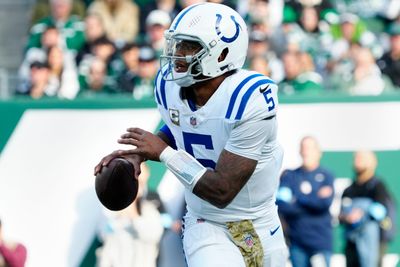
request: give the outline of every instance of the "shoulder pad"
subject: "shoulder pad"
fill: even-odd
[[[171,87],[172,83],[163,79],[163,75],[165,75],[168,70],[168,68],[164,68],[159,70],[156,76],[155,80],[154,93],[157,104],[167,110],[169,110],[168,109],[167,94],[166,96],[167,91],[166,87]]]
[[[233,87],[230,98],[227,111],[225,117],[227,119],[233,120],[260,119],[264,119],[275,115],[278,103],[277,94],[277,86],[273,80],[261,74],[254,72],[247,72],[246,76],[239,77],[239,79],[233,82]]]

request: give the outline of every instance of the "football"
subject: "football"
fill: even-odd
[[[98,199],[107,209],[114,211],[119,211],[129,206],[136,198],[138,190],[138,180],[134,178],[134,167],[129,161],[123,158],[115,158],[107,166],[103,167],[100,173],[98,173],[95,179],[95,188]]]

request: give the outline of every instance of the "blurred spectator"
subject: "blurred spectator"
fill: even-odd
[[[344,0],[337,0],[335,1],[331,1],[335,6],[336,9],[341,13],[351,12],[356,14],[363,18],[377,18],[382,17],[388,19],[392,19],[398,15],[400,10],[399,1],[397,0],[378,1],[374,0],[350,0],[352,1]]]
[[[383,55],[381,59],[379,59],[377,63],[383,73],[388,76],[396,87],[400,87],[400,23],[394,23],[390,25],[388,32],[390,36],[390,50]]]
[[[98,250],[98,267],[156,267],[156,262],[159,251],[159,245],[163,232],[163,228],[162,217],[157,207],[161,204],[153,198],[148,190],[147,183],[149,176],[149,170],[143,162],[142,165],[142,171],[139,177],[139,189],[137,197],[131,205],[122,211],[114,213],[106,223],[102,236],[105,244]]]
[[[400,1],[396,0],[388,0],[386,4],[380,14],[382,16],[387,19],[392,20],[393,20],[400,17]]]
[[[167,13],[172,21],[173,17],[174,19],[181,9],[181,8],[177,2],[178,1],[172,0],[152,0],[150,1],[146,1],[146,4],[141,8],[140,25],[141,29],[140,30],[141,34],[145,34],[146,28],[146,20],[149,14],[154,10],[161,10]]]
[[[81,61],[79,67],[79,78],[82,86],[82,81],[86,81],[90,80],[88,77],[91,66],[94,60],[99,59],[106,64],[106,69],[107,81],[115,80],[123,69],[123,63],[120,59],[118,55],[117,50],[113,42],[106,37],[100,37],[94,41],[91,45],[91,54],[85,54],[84,58]],[[110,82],[107,82],[107,85],[110,86]]]
[[[194,4],[206,2],[205,0],[179,0],[179,3],[182,8],[183,9],[189,6]]]
[[[320,20],[321,9],[317,7],[313,6],[304,6],[301,11],[299,23],[303,30],[304,34],[302,39],[300,42],[300,50],[309,52],[312,57],[315,64],[317,72],[324,75],[329,53],[326,48],[327,44],[331,43],[331,38],[327,29],[328,23]]]
[[[269,1],[259,0],[251,0],[249,4],[248,16],[251,21],[257,21],[263,24],[266,28],[266,33],[270,34],[272,30],[272,26],[269,22],[268,20],[270,16],[271,11],[269,8]]]
[[[299,16],[291,6],[285,5],[283,12],[283,19],[282,23],[270,36],[271,42],[277,54],[281,57],[287,51],[302,51],[302,42],[305,40],[306,36],[302,28],[299,26],[298,21]]]
[[[139,46],[134,43],[128,43],[121,50],[123,62],[125,67],[117,79],[118,81],[118,89],[123,92],[133,93],[134,88],[138,81],[139,63]]]
[[[97,15],[91,14],[93,15],[88,15],[85,19],[85,40],[86,40],[83,46],[79,51],[76,57],[76,61],[77,65],[79,65],[82,59],[87,55],[93,54],[92,53],[93,47],[93,43],[97,40],[101,38],[106,38],[105,30],[101,18]]]
[[[21,83],[17,89],[18,94],[28,95],[34,99],[38,99],[44,97],[55,97],[58,89],[58,84],[51,83],[50,78],[50,69],[47,62],[34,61],[30,66],[30,70],[29,79]]]
[[[31,19],[31,25],[35,24],[40,20],[44,18],[49,16],[51,14],[51,10],[49,2],[49,0],[37,0],[33,8]],[[82,0],[72,0],[71,15],[75,15],[80,18],[82,18],[85,16],[86,8]]]
[[[383,50],[376,37],[373,33],[368,30],[365,24],[357,15],[349,13],[345,13],[340,15],[340,23],[332,25],[331,29],[331,33],[334,40],[329,50],[331,51],[330,56],[333,61],[338,61],[342,58],[346,56],[347,52],[350,50],[350,46],[354,43],[358,43],[365,47],[369,47],[373,53],[376,58],[382,56]]]
[[[271,77],[271,70],[269,66],[268,60],[264,57],[262,56],[257,56],[250,58],[250,64],[249,69],[260,73],[266,76]]]
[[[159,10],[152,10],[146,19],[146,32],[142,41],[144,43],[152,47],[156,52],[158,58],[161,54],[164,48],[165,40],[164,35],[164,31],[168,29],[170,25],[171,21],[170,17],[165,11]]]
[[[4,238],[2,230],[2,223],[0,220],[0,267],[24,267],[27,257],[27,250],[25,246],[23,244],[6,240]]]
[[[279,93],[287,95],[306,94],[313,95],[321,93],[323,91],[322,82],[322,78],[319,74],[315,72],[312,60],[309,54],[305,53],[289,51],[283,55],[283,61],[285,73],[285,77],[283,81],[279,84]]]
[[[280,185],[277,195],[277,202],[279,211],[283,218],[286,225],[285,233],[289,240],[290,257],[293,267],[298,267],[319,266],[317,267],[329,266],[333,248],[333,244],[331,216],[329,209],[333,199],[333,182],[334,178],[331,172],[320,166],[320,161],[322,154],[316,139],[307,135],[302,140],[300,146],[300,154],[303,160],[302,166],[294,170],[288,170],[284,171],[281,177]]]
[[[36,61],[43,62],[47,62],[47,51],[50,47],[57,46],[61,46],[62,41],[59,32],[57,28],[53,26],[48,26],[50,27],[46,28],[41,36],[40,48],[36,47],[29,48],[26,52],[25,56],[21,65],[18,72],[18,76],[21,83],[27,83],[30,78],[30,67],[32,63]]]
[[[352,87],[353,73],[355,66],[355,55],[358,51],[361,45],[357,43],[352,43],[350,46],[349,51],[347,51],[345,55],[336,61],[332,61],[328,62],[327,68],[328,74],[326,83],[330,89],[335,89],[333,90],[348,92],[348,88]]]
[[[344,192],[342,196],[342,203],[341,212],[339,216],[340,221],[345,227],[346,246],[345,250],[346,264],[349,267],[357,266],[366,267],[374,267],[378,266],[379,258],[380,236],[379,223],[386,216],[387,210],[384,204],[387,197],[388,193],[383,183],[375,176],[375,172],[377,165],[377,159],[375,154],[370,151],[357,151],[354,156],[354,160],[353,164],[355,173],[355,180]]]
[[[255,30],[254,30],[250,32],[249,37],[249,42],[248,57],[250,58],[256,56],[263,56],[267,54],[270,50],[270,46],[267,34],[261,31]]]
[[[50,0],[51,12],[51,16],[45,18],[41,20],[31,28],[27,48],[28,49],[32,47],[41,47],[41,37],[44,31],[50,26],[56,27],[60,33],[61,39],[61,43],[62,47],[76,52],[81,48],[84,42],[84,26],[82,22],[76,16],[72,16],[70,13],[72,5],[72,0]]]
[[[94,58],[91,62],[87,75],[80,77],[80,86],[79,97],[90,97],[102,95],[107,95],[111,93],[116,93],[115,85],[115,81],[107,75],[107,67],[106,63],[102,60],[98,58]]]
[[[331,1],[329,0],[286,0],[286,4],[291,6],[297,11],[299,11],[305,7],[319,7],[323,9],[330,8],[332,8]]]
[[[79,90],[78,74],[74,59],[72,55],[68,53],[64,53],[61,48],[57,46],[52,46],[54,47],[49,48],[47,55],[47,60],[49,65],[50,71],[50,82],[58,87],[57,93],[58,97],[63,98],[74,99]]]
[[[340,23],[332,26],[332,34],[335,39],[335,41],[332,46],[331,55],[333,59],[337,60],[343,57],[349,50],[351,43],[359,43],[362,33],[366,30],[364,25],[360,21],[358,17],[354,14],[347,13],[340,16]]]
[[[102,60],[108,64],[111,64],[112,61],[116,56],[117,49],[112,41],[106,37],[102,37],[95,40],[92,45],[92,54],[96,57]]]
[[[275,82],[279,83],[283,79],[284,75],[283,65],[281,60],[277,56],[275,52],[271,49],[271,45],[268,37],[265,33],[255,30],[250,33],[249,39],[248,60],[249,58],[252,62],[254,58],[264,57],[266,63],[267,62],[270,75],[269,75]],[[260,60],[257,60],[258,63],[261,63]],[[251,69],[255,70],[254,68],[250,66]]]
[[[376,65],[375,60],[371,52],[368,48],[364,47],[359,47],[354,56],[355,67],[353,73],[353,85],[346,89],[353,95],[378,95],[382,93],[385,88],[385,83],[383,79],[382,74],[378,66]]]
[[[247,22],[257,21],[263,24],[269,34],[277,27],[282,23],[282,12],[284,5],[284,0],[276,0],[272,1],[266,0],[240,0],[236,4],[237,8],[235,8],[234,4],[227,4],[236,10],[244,17]],[[230,2],[236,3],[236,1],[232,1]]]
[[[133,91],[133,97],[138,100],[143,99],[152,99],[154,96],[154,81],[159,67],[155,52],[151,47],[145,47],[140,47],[139,59],[138,78],[137,82]]]
[[[109,38],[118,45],[122,44],[126,42],[133,41],[136,37],[138,33],[139,29],[139,9],[137,5],[132,1],[128,0],[96,0],[89,6],[88,11],[89,14],[96,14],[102,19],[105,29],[108,38]]]

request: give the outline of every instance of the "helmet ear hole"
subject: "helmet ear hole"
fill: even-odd
[[[197,72],[202,72],[202,69],[200,64],[196,64],[194,68]]]
[[[191,72],[192,75],[200,75],[198,74],[202,73],[202,68],[200,64],[199,63],[195,63],[197,64],[193,65]]]
[[[229,52],[229,50],[226,46],[226,49],[225,47],[218,58],[218,62],[220,62],[224,61]]]

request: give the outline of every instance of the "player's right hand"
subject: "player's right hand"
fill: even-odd
[[[122,157],[128,160],[133,166],[135,171],[134,176],[137,179],[141,172],[140,166],[141,164],[145,159],[139,155],[138,155],[126,150],[116,150],[101,159],[101,160],[95,167],[94,171],[94,175],[96,175],[101,172],[101,171],[103,167],[108,165],[112,160],[113,159],[118,157]]]

